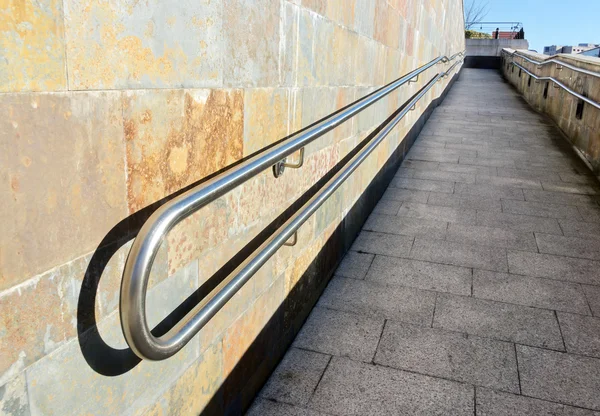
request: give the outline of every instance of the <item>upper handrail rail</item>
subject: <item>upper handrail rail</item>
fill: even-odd
[[[582,100],[600,110],[600,104],[574,91],[562,83],[558,80],[552,77],[544,76],[541,77],[534,74],[525,68],[521,65],[513,61],[511,64],[518,67],[526,73],[532,77],[537,80],[545,80],[550,81],[554,83],[572,95]]]
[[[552,58],[542,61],[538,61],[522,54],[517,51],[512,52],[504,51],[502,52],[512,56],[517,56],[525,60],[538,66],[538,67],[552,63],[565,67],[577,72],[584,73],[584,74],[600,78],[600,73],[584,69],[567,63],[556,58]]]
[[[448,57],[442,55],[360,100],[343,110],[331,115],[305,131],[295,134],[264,152],[258,154],[208,181],[189,190],[168,202],[155,211],[141,228],[131,247],[124,269],[120,295],[120,312],[121,324],[126,341],[136,355],[149,360],[160,360],[170,357],[182,348],[224,305],[271,255],[260,251],[270,241],[276,241],[277,249],[288,240],[288,235],[265,241],[255,252],[256,256],[247,258],[233,273],[220,284],[165,335],[157,338],[152,334],[147,322],[145,305],[147,289],[151,267],[159,248],[168,232],[178,223],[190,215],[259,173],[275,165],[286,157],[305,146],[408,82],[417,80],[420,74],[440,62],[446,63],[466,53],[462,51]],[[436,81],[455,67],[455,63],[449,70],[436,76]],[[289,219],[283,226],[291,224]],[[425,93],[417,95],[419,99]],[[434,84],[428,84],[428,89]]]

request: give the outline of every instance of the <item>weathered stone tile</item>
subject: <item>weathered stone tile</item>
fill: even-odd
[[[30,412],[25,375],[22,372],[22,374],[14,378],[6,384],[0,386],[0,414],[8,416],[29,416]]]
[[[477,214],[477,225],[489,227],[505,228],[523,232],[539,232],[556,234],[561,235],[562,233],[560,226],[557,220],[553,218],[548,218],[525,215],[479,211]]]
[[[374,256],[373,254],[365,253],[361,253],[353,251],[348,251],[340,264],[336,270],[335,275],[356,279],[363,279],[365,276],[373,260]]]
[[[498,176],[513,178],[529,179],[538,180],[551,180],[553,181],[559,179],[558,174],[554,172],[543,170],[516,169],[508,168],[498,168]]]
[[[124,261],[123,253],[119,252],[112,257],[99,276],[99,271],[90,268],[91,255],[84,256],[44,274],[35,277],[15,288],[4,291],[0,297],[0,344],[4,353],[0,356],[0,385],[25,368],[77,335],[77,322],[83,319],[89,319],[92,314],[99,319],[107,315],[114,310],[113,299],[118,299]],[[82,305],[78,312],[78,305],[81,289],[85,274],[94,281],[101,281],[97,288],[95,305]]]
[[[414,240],[413,237],[391,234],[374,232],[362,231],[354,242],[351,249],[356,251],[391,256],[404,257],[408,257]]]
[[[224,378],[228,377],[241,359],[256,339],[258,335],[267,325],[273,317],[284,300],[285,278],[281,276],[261,295],[257,297],[253,304],[227,329],[223,335],[223,370]]]
[[[0,153],[0,177],[4,178],[0,193],[0,216],[3,220],[0,242],[0,290],[11,287],[36,275],[94,250],[111,228],[127,215],[125,195],[125,179],[122,110],[119,92],[93,92],[68,94],[58,93],[32,95],[26,94],[0,94],[0,139],[3,149]],[[33,239],[32,232],[43,237]]]
[[[479,210],[501,212],[502,208],[501,201],[496,198],[466,194],[461,195],[430,192],[427,203],[433,205],[452,207],[463,209]]]
[[[222,376],[223,372],[223,361],[221,343],[217,342],[204,351],[201,357],[188,367],[182,375],[158,398],[153,398],[149,406],[132,406],[136,408],[135,416],[174,416],[188,414],[218,413],[222,412],[222,403],[214,398],[223,382]]]
[[[462,197],[471,196],[476,196],[499,200],[504,199],[524,200],[522,189],[512,188],[495,187],[490,185],[465,184],[461,183],[456,183],[455,188],[455,194],[456,194]]]
[[[410,256],[414,259],[465,267],[473,267],[486,270],[503,271],[508,271],[505,249],[493,247],[483,247],[448,241],[434,240],[420,237],[416,237]]]
[[[540,181],[530,179],[514,178],[495,176],[491,176],[477,175],[476,180],[477,184],[488,184],[493,186],[504,187],[509,187],[531,189],[542,189]]]
[[[376,214],[371,214],[363,227],[363,230],[397,234],[408,236],[415,236],[419,235],[443,239],[445,235],[447,224],[446,222],[425,220],[416,218],[404,217]]]
[[[287,2],[283,3],[282,19],[281,23],[282,27],[281,37],[281,44],[284,45],[280,50],[280,59],[281,65],[279,69],[279,79],[280,85],[291,86],[295,86],[297,74],[296,59],[298,53],[299,41],[298,37],[299,31],[299,15],[300,13],[298,5]]]
[[[570,205],[584,205],[584,206],[595,203],[595,199],[594,196],[588,195],[572,194],[561,192],[555,192],[530,189],[525,189],[523,192],[525,196],[525,200],[529,201],[545,203],[563,204]]]
[[[557,315],[566,347],[567,352],[593,357],[600,358],[600,318],[559,312]]]
[[[600,388],[600,360],[536,348],[518,345],[517,350],[522,394],[529,396],[597,410],[600,409],[600,398],[597,394]]]
[[[597,413],[589,410],[568,406],[560,404],[518,395],[496,391],[490,389],[477,387],[476,392],[476,406],[478,415],[491,416],[528,416],[532,415],[557,416],[597,416]]]
[[[123,99],[124,125],[126,143],[128,180],[127,188],[130,212],[134,212],[174,192],[219,170],[240,159],[243,154],[243,140],[244,118],[243,112],[244,96],[241,90],[145,90],[126,92]]]
[[[329,284],[319,301],[318,305],[322,307],[350,312],[376,319],[380,318],[391,319],[425,325],[430,323],[433,312],[435,300],[435,293],[412,288],[379,284],[371,280],[367,282],[358,280],[335,277]]]
[[[430,191],[448,193],[453,193],[454,189],[454,182],[435,181],[418,179],[406,178],[396,178],[391,182],[391,186],[399,188],[416,190],[425,191]]]
[[[536,307],[582,314],[590,314],[584,294],[579,284],[515,275],[477,270],[474,270],[473,281],[473,296],[479,298]]]
[[[594,316],[600,316],[600,286],[584,285],[582,286],[591,309]]]
[[[244,91],[244,103],[243,107],[244,113],[244,140],[243,155],[247,156],[259,151],[275,142],[280,140],[288,135],[288,120],[289,90],[277,88],[251,88]]]
[[[223,81],[225,86],[271,86],[277,84],[279,75],[280,11],[280,2],[274,3],[268,0],[260,0],[249,2],[238,0],[232,0],[224,4],[223,19],[225,54],[223,58]]]
[[[55,415],[76,414],[125,414],[134,402],[142,403],[146,400],[154,401],[156,392],[147,388],[149,382],[160,383],[167,385],[173,383],[188,366],[198,359],[199,337],[194,339],[171,359],[158,362],[144,360],[130,370],[119,374],[119,369],[135,363],[137,359],[128,348],[123,336],[118,313],[114,313],[98,324],[98,329],[86,332],[80,339],[74,339],[31,365],[26,372],[30,405],[33,414]],[[169,279],[149,291],[147,303],[148,320],[152,326],[173,311],[197,286],[197,268],[195,281],[186,273],[179,273],[177,279]],[[102,348],[106,351],[118,351],[119,356],[96,361],[92,367],[88,360]],[[107,377],[102,371],[117,372],[113,377]],[[102,394],[81,394],[82,391],[105,392]],[[122,364],[109,361],[120,359]],[[105,397],[113,397],[108,402]],[[81,354],[83,347],[86,355]]]
[[[574,237],[582,237],[588,239],[600,239],[600,223],[591,223],[578,221],[568,220],[564,220],[560,219],[559,222],[565,236]]]
[[[360,363],[344,358],[334,357],[316,391],[310,403],[311,407],[328,413],[349,415],[368,414],[430,415],[434,414],[473,415],[473,387],[464,384],[383,367]]]
[[[544,190],[548,191],[557,192],[561,192],[577,194],[582,194],[593,195],[598,194],[598,186],[581,184],[570,183],[560,182],[552,182],[542,181],[542,185]]]
[[[330,356],[314,352],[292,348],[287,351],[285,356],[273,373],[267,383],[261,391],[259,396],[269,399],[291,404],[303,405],[307,404],[330,360]]]
[[[443,221],[451,223],[466,224],[474,224],[476,220],[476,211],[471,209],[439,206],[433,205],[408,202],[404,202],[398,211],[397,215],[401,217],[408,217],[429,220]]]
[[[557,322],[552,311],[460,296],[440,294],[437,299],[433,327],[462,332],[500,340],[537,346],[559,350],[563,349],[562,339]]]
[[[354,26],[357,32],[365,36],[369,37],[373,37],[374,31],[375,10],[375,6],[376,2],[367,2],[358,0],[355,6],[354,22]]]
[[[374,32],[373,37],[375,40],[392,48],[397,49],[399,44],[399,37],[398,39],[400,17],[397,11],[393,8],[384,0],[377,0],[375,5],[375,9]]]
[[[2,56],[0,63],[0,92],[43,91],[66,90],[65,51],[65,43],[63,5],[63,1],[53,0],[34,1],[30,0],[20,0],[3,3],[0,7],[2,39],[0,39],[0,49]]]
[[[209,87],[221,86],[223,81],[223,64],[231,62],[233,57],[224,58],[225,50],[222,30],[232,26],[223,23],[223,5],[217,2],[206,4],[188,1],[169,4],[154,0],[142,5],[123,0],[107,3],[88,3],[69,0],[65,2],[65,25],[67,44],[69,83],[70,89],[99,89]],[[270,39],[279,38],[278,30]],[[243,45],[237,44],[238,50],[243,50]],[[242,26],[247,27],[254,19]],[[269,30],[266,24],[263,30]]]
[[[552,254],[571,257],[586,258],[596,260],[600,260],[600,241],[596,239],[592,239],[572,237],[540,233],[536,233],[536,238],[539,249],[541,253]]]
[[[254,402],[252,406],[248,411],[247,415],[250,416],[327,416],[319,412],[313,410],[290,405],[260,398],[257,398]]]
[[[470,269],[466,268],[412,260],[377,255],[374,260],[365,279],[371,281],[387,285],[397,285],[457,294],[470,295],[472,274]]]
[[[403,202],[385,198],[381,198],[375,207],[372,212],[374,213],[388,215],[396,215],[398,212]]]
[[[513,343],[485,339],[431,328],[427,328],[391,321],[387,321],[374,359],[375,363],[392,367],[480,386],[485,386],[519,394],[519,385],[516,358]]]
[[[520,274],[538,277],[545,277],[560,280],[592,284],[600,284],[600,274],[597,273],[600,268],[600,262],[590,260],[543,254],[529,253],[509,250],[508,255],[509,269],[511,273]]]
[[[470,173],[457,172],[453,171],[437,171],[417,170],[412,177],[418,179],[434,180],[439,181],[454,182],[471,183],[475,183],[475,175]],[[444,165],[458,166],[460,165],[442,164]]]
[[[450,223],[448,229],[446,236],[446,240],[459,242],[467,244],[489,246],[537,252],[537,247],[533,233],[528,233],[498,228],[459,224],[454,224]]]
[[[403,169],[404,168],[409,168],[417,170],[433,170],[437,169],[440,164],[437,162],[433,162],[414,160],[404,160],[402,164]]]
[[[413,202],[422,203],[426,203],[430,192],[422,191],[389,187],[385,192],[382,197],[382,199],[388,199],[401,202]]]
[[[577,207],[582,216],[584,221],[589,222],[600,223],[600,206],[593,204],[589,204],[585,205],[581,205]]]
[[[384,322],[383,318],[375,319],[344,312],[315,307],[294,341],[293,346],[332,355],[348,357],[355,360],[370,362],[374,355]]]
[[[582,219],[576,206],[524,201],[508,200],[502,200],[502,211],[507,213],[525,215],[544,217],[554,218],[575,219],[573,220]]]
[[[469,165],[482,166],[502,168],[508,167],[509,168],[515,168],[515,161],[510,159],[496,158],[474,157],[461,156],[459,162],[460,164]]]
[[[421,153],[410,153],[406,156],[408,160],[417,161],[431,162],[448,163],[458,163],[460,157],[456,155],[451,155],[436,153],[431,153],[427,154]]]

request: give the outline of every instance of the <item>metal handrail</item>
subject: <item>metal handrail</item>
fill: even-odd
[[[600,110],[600,104],[574,91],[559,81],[552,77],[547,77],[545,76],[541,77],[534,74],[525,68],[521,65],[513,61],[511,64],[519,68],[526,73],[532,77],[537,80],[544,81],[550,81],[554,83],[559,87],[563,89],[572,95],[582,100]]]
[[[433,66],[440,62],[445,63],[465,54],[461,51],[449,57],[441,56],[435,59],[355,103],[344,110],[331,115],[308,130],[296,134],[267,150],[173,199],[155,211],[141,228],[130,250],[124,269],[120,297],[120,315],[122,328],[126,341],[136,355],[149,360],[161,360],[172,356],[187,344],[191,339],[225,304],[292,234],[308,218],[339,185],[328,192],[329,186],[335,178],[341,178],[339,173],[328,182],[328,186],[307,203],[304,210],[296,214],[282,226],[283,231],[275,234],[266,241],[248,258],[166,334],[158,338],[152,334],[147,322],[145,304],[150,271],[155,257],[167,233],[179,222],[221,196],[305,146],[371,105]],[[432,85],[454,68],[456,64],[447,71],[438,75],[400,114],[405,115]]]
[[[528,57],[522,54],[517,51],[512,52],[502,51],[505,53],[512,56],[512,57],[517,56],[525,60],[538,66],[548,65],[546,64],[554,63],[563,67],[568,68],[574,71],[586,74],[592,76],[600,78],[600,73],[588,70],[571,65],[560,60],[556,58],[553,58],[542,61],[538,61]]]

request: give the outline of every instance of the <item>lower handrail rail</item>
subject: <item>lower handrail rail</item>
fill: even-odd
[[[130,250],[124,270],[120,298],[120,313],[122,329],[128,344],[139,357],[151,360],[163,360],[173,355],[187,344],[191,339],[225,304],[275,251],[262,251],[270,244],[279,249],[291,236],[282,232],[269,239],[255,251],[255,255],[249,257],[165,335],[157,337],[151,333],[145,314],[145,300],[150,268],[165,236],[175,224],[199,209],[280,160],[343,122],[439,62],[447,62],[465,54],[463,50],[449,57],[439,57],[393,82],[342,111],[331,116],[306,131],[293,136],[269,151],[268,155],[258,155],[203,184],[183,194],[158,209],[142,227]],[[446,71],[437,75],[427,86],[402,112],[394,126],[439,79],[449,74],[463,60],[459,60]],[[284,226],[288,225],[299,215],[294,215]],[[305,219],[297,223],[296,230]],[[320,193],[310,200],[315,201]]]
[[[556,58],[552,58],[542,61],[538,61],[526,56],[521,53],[517,51],[511,52],[505,50],[502,52],[514,57],[516,56],[524,60],[534,64],[538,66],[541,66],[553,63],[572,70],[578,72],[583,73],[587,75],[596,77],[600,77],[600,73],[592,71],[587,70],[567,63]]]

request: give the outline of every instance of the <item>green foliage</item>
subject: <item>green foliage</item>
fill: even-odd
[[[465,30],[465,38],[470,39],[491,39],[492,37],[490,34],[479,32],[472,30]]]

